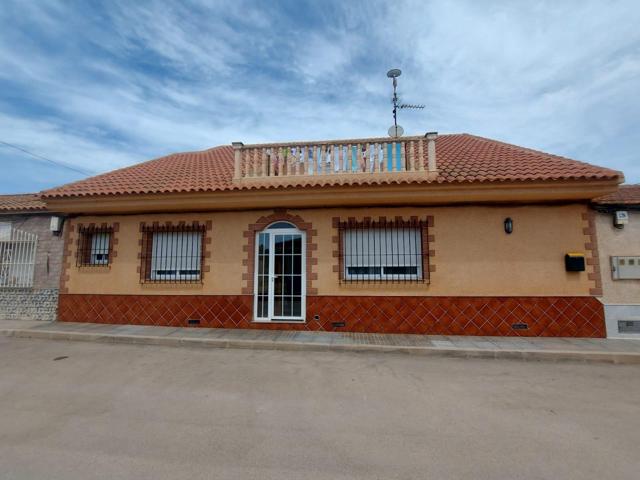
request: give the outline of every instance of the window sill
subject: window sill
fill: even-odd
[[[430,280],[426,279],[341,279],[340,282],[341,285],[355,285],[359,284],[378,285],[403,284],[428,284]]]
[[[204,284],[200,282],[194,283],[186,283],[152,282],[142,282],[138,285],[144,290],[155,291],[160,291],[185,292],[185,293],[192,292],[200,292],[204,289]]]
[[[306,319],[302,318],[304,319],[293,320],[295,319],[285,320],[262,320],[256,319],[252,320],[252,323],[261,324],[306,324]]]

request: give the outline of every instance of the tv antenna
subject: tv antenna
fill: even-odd
[[[393,83],[393,95],[392,99],[393,105],[393,111],[394,125],[389,128],[388,133],[390,137],[399,137],[403,135],[404,129],[397,124],[397,109],[424,109],[426,106],[419,104],[407,104],[399,103],[399,99],[397,93],[397,79],[402,73],[400,69],[392,69],[387,72],[387,77],[391,78]]]

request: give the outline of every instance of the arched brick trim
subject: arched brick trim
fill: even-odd
[[[317,278],[317,274],[314,270],[314,266],[318,264],[315,255],[317,248],[315,240],[317,233],[310,222],[306,222],[299,215],[292,215],[283,209],[281,210],[274,210],[273,214],[260,217],[254,224],[249,224],[243,234],[247,243],[242,247],[247,256],[243,261],[244,270],[243,277],[244,286],[241,292],[246,295],[253,295],[254,291],[255,242],[256,233],[263,230],[269,225],[278,221],[286,221],[291,223],[306,234],[306,296],[317,295],[317,289],[313,287],[313,283]]]

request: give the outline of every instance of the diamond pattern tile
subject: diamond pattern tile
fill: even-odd
[[[398,333],[443,335],[599,337],[605,337],[604,310],[602,304],[594,297],[385,297],[363,296],[312,296],[307,298],[307,322],[303,324],[268,324],[251,322],[253,297],[249,295],[223,296],[161,295],[92,295],[60,294],[58,315],[59,321],[176,326],[186,326],[189,318],[199,318],[201,327],[329,331],[333,330],[368,333]],[[526,324],[527,329],[514,329],[513,324]],[[333,327],[332,322],[345,322],[345,327]]]

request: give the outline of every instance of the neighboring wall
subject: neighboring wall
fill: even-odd
[[[629,211],[629,223],[621,229],[613,227],[613,213],[597,213],[597,234],[602,270],[603,292],[602,300],[605,305],[605,313],[607,336],[622,338],[640,338],[640,330],[637,325],[640,321],[640,279],[612,280],[611,256],[640,256],[640,211]],[[620,330],[619,321],[626,322],[633,322],[633,327]],[[622,206],[619,210],[626,210]]]
[[[313,248],[310,267],[313,277],[313,287],[318,295],[379,296],[588,296],[598,284],[593,272],[567,273],[564,267],[564,255],[568,252],[584,252],[591,256],[584,246],[592,242],[585,230],[588,226],[586,206],[576,204],[561,206],[489,206],[289,210],[288,214],[298,216],[311,227]],[[247,293],[248,236],[252,226],[260,217],[272,215],[273,211],[255,211],[185,214],[79,217],[68,222],[73,226],[79,223],[118,223],[118,230],[115,234],[117,254],[109,268],[79,268],[75,266],[76,229],[70,229],[70,234],[64,292],[77,294],[86,293],[154,295],[159,294],[184,295],[239,295]],[[377,218],[383,216],[388,218],[417,216],[421,218],[433,217],[433,226],[428,230],[433,241],[428,245],[433,255],[429,260],[432,269],[430,282],[423,284],[341,284],[335,270],[338,260],[335,255],[337,230],[333,227],[333,218]],[[209,268],[201,285],[158,285],[140,284],[138,272],[141,234],[140,222],[190,221],[211,222],[210,257],[204,262]],[[513,218],[514,230],[510,236],[504,233],[503,222],[507,216]]]
[[[55,320],[56,316],[64,239],[62,235],[56,235],[50,231],[50,214],[30,214],[26,215],[0,215],[0,222],[10,222],[13,228],[36,234],[38,238],[35,263],[33,288],[0,288],[0,319]]]
[[[640,256],[640,211],[629,211],[629,223],[621,229],[613,227],[613,213],[597,213],[597,235],[602,269],[603,295],[601,299],[605,304],[633,304],[640,305],[640,280],[612,280],[611,256]]]

